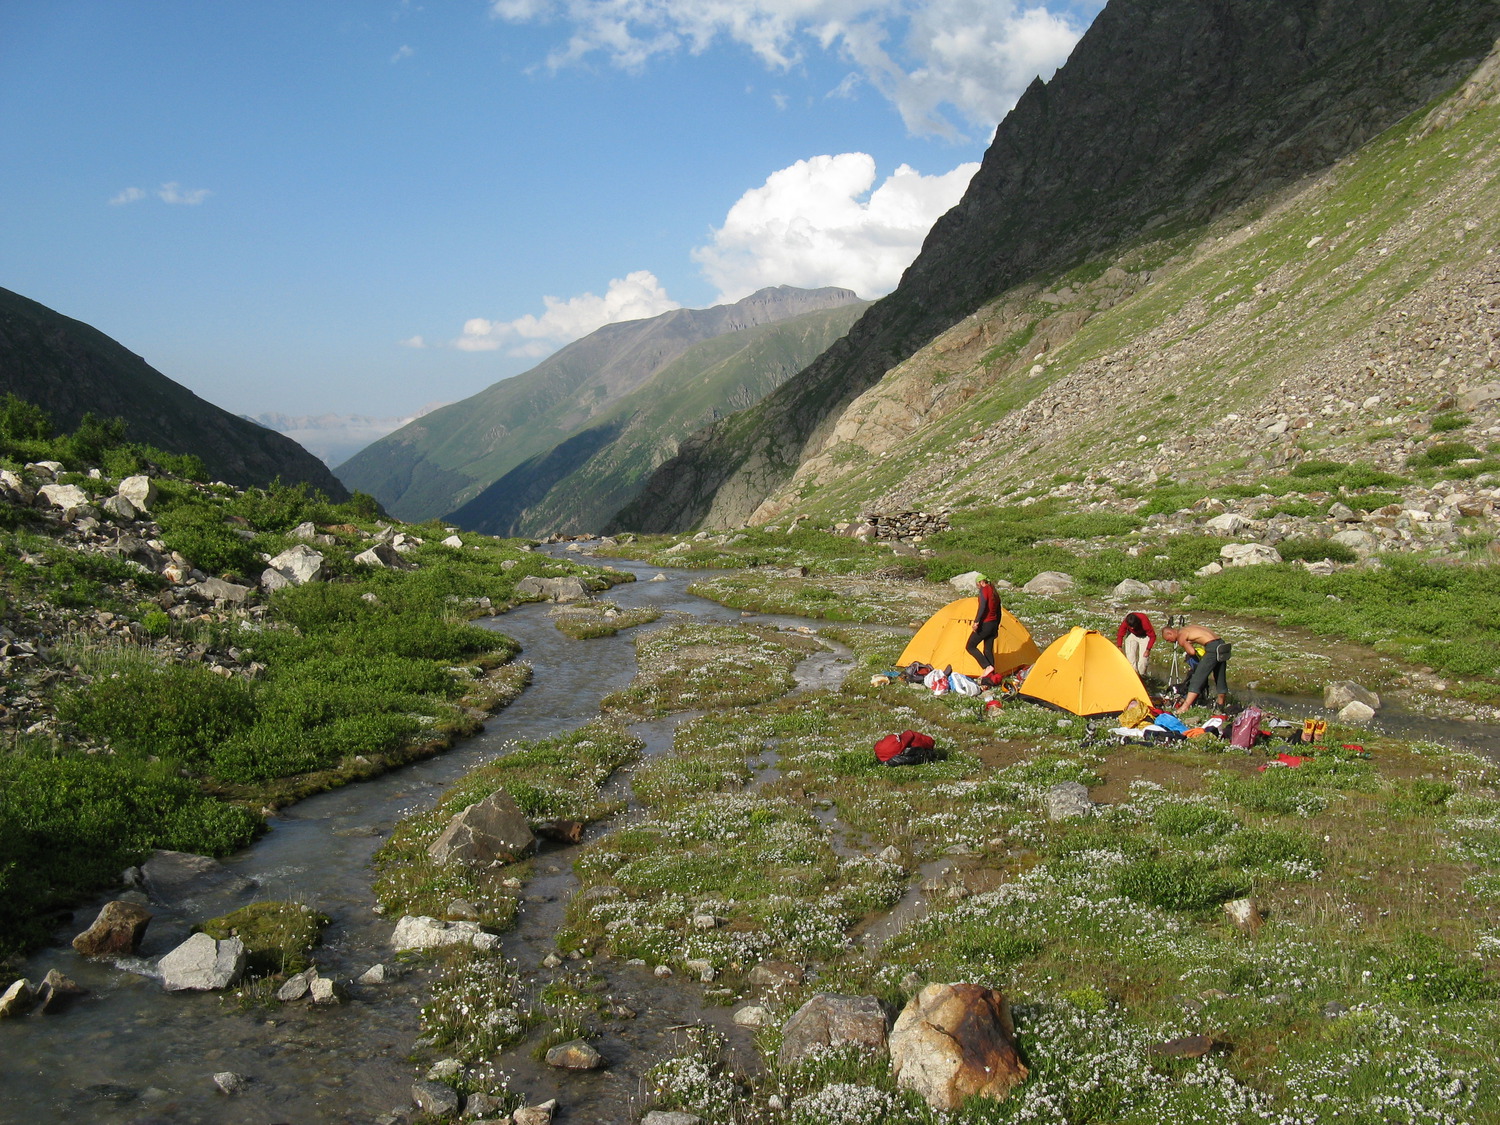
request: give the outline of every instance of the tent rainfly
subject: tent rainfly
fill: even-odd
[[[965,650],[978,609],[978,597],[970,597],[952,602],[935,613],[917,632],[899,657],[898,665],[904,667],[917,660],[941,669],[951,665],[953,671],[977,678],[983,669]],[[1040,654],[1028,631],[1008,610],[1002,608],[1000,629],[994,644],[995,670],[1003,674],[1035,661]]]
[[[1139,676],[1121,651],[1108,639],[1096,631],[1075,627],[1043,651],[1028,673],[1018,695],[1079,715],[1088,717],[1118,714],[1134,699],[1149,705],[1150,696]]]

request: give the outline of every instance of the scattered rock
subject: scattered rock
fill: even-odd
[[[968,593],[976,593],[978,586],[978,581],[982,576],[980,571],[972,571],[954,576],[948,580],[948,584],[958,591]]]
[[[318,975],[315,966],[290,976],[277,990],[276,999],[282,1002],[291,1002],[301,999],[308,994],[312,980]]]
[[[245,947],[238,937],[217,940],[204,933],[196,933],[159,960],[157,967],[161,974],[163,987],[169,991],[189,990],[208,991],[232,987],[242,977],[247,956]]]
[[[519,596],[541,598],[559,603],[574,601],[590,597],[591,592],[589,586],[580,578],[570,576],[554,578],[544,578],[536,576],[528,576],[516,584],[516,591]]]
[[[1049,819],[1054,821],[1076,817],[1093,817],[1096,807],[1089,796],[1087,787],[1077,782],[1060,782],[1050,787],[1047,793],[1047,805]]]
[[[886,1015],[877,998],[870,996],[853,997],[829,993],[818,993],[809,999],[782,1027],[782,1043],[777,1056],[778,1065],[783,1068],[793,1067],[817,1050],[851,1044],[868,1051],[876,1052],[885,1050],[888,1024]]]
[[[1213,517],[1204,524],[1205,530],[1214,534],[1230,537],[1239,535],[1246,529],[1250,527],[1250,521],[1241,515],[1230,512]]]
[[[1149,584],[1133,579],[1127,578],[1118,583],[1111,593],[1116,599],[1131,600],[1153,597],[1156,592]]]
[[[432,1081],[423,1081],[414,1084],[411,1089],[412,1102],[423,1112],[439,1116],[456,1116],[462,1107],[462,1101],[458,1092],[451,1087],[441,1083]]]
[[[1210,1036],[1200,1034],[1168,1040],[1149,1045],[1146,1049],[1147,1053],[1170,1058],[1194,1059],[1203,1057],[1215,1046],[1215,1040]]]
[[[1221,549],[1220,556],[1226,566],[1233,567],[1274,564],[1284,561],[1279,552],[1273,547],[1258,543],[1230,544]]]
[[[480,950],[492,949],[498,940],[494,934],[485,933],[477,923],[462,921],[446,921],[424,916],[403,916],[397,923],[392,938],[392,947],[398,951],[469,944]]]
[[[344,997],[344,990],[336,981],[330,978],[315,975],[309,982],[308,994],[313,1004],[331,1004],[341,1002]]]
[[[1381,705],[1380,697],[1374,692],[1364,688],[1356,683],[1347,680],[1330,682],[1325,687],[1323,702],[1324,707],[1331,710],[1339,710],[1351,702],[1357,701],[1366,705],[1374,711],[1378,710]]]
[[[115,900],[105,904],[88,929],[74,938],[72,942],[74,949],[84,956],[130,955],[136,952],[144,933],[153,917],[152,913],[138,904]]]
[[[555,819],[538,823],[532,826],[532,830],[537,837],[568,844],[575,844],[580,841],[584,825],[577,820]]]
[[[1341,723],[1352,724],[1360,724],[1367,723],[1375,717],[1376,712],[1372,707],[1358,700],[1353,700],[1339,710],[1337,717]]]
[[[297,543],[270,560],[269,567],[284,576],[292,585],[297,586],[322,580],[325,559],[322,554],[305,543]]]
[[[0,1019],[23,1015],[31,1009],[35,996],[35,991],[29,980],[22,978],[14,981],[0,996]]]
[[[499,789],[483,800],[469,806],[453,817],[443,832],[429,847],[429,856],[439,864],[458,862],[481,867],[511,862],[534,850],[536,840],[523,813],[506,789]]]
[[[702,1118],[693,1114],[681,1111],[670,1111],[654,1110],[647,1113],[641,1120],[640,1125],[702,1125]]]
[[[799,965],[782,961],[767,961],[757,964],[747,975],[747,984],[763,992],[788,991],[804,982],[805,974]]]
[[[553,1047],[546,1052],[545,1059],[546,1064],[559,1069],[590,1070],[603,1068],[606,1064],[602,1055],[591,1045],[583,1040],[574,1040]]]
[[[35,995],[35,1006],[38,1011],[47,1014],[57,1014],[76,998],[87,994],[87,990],[79,986],[72,980],[56,969],[48,971],[42,983],[37,987]]]
[[[151,899],[165,904],[179,904],[193,897],[212,892],[233,892],[248,889],[253,884],[210,857],[174,851],[158,850],[140,867],[144,887]]]
[[[892,1071],[899,1087],[917,1092],[932,1108],[949,1112],[973,1095],[1001,1101],[1029,1074],[1017,1052],[1009,1006],[1003,994],[975,984],[929,984],[911,999],[892,1029],[889,1042]]]
[[[388,983],[396,979],[396,973],[389,967],[383,963],[378,963],[368,969],[357,978],[359,983],[369,985],[376,985]]]
[[[513,1125],[548,1125],[552,1120],[557,1103],[555,1098],[537,1105],[516,1110],[512,1116]]]
[[[116,494],[129,502],[135,509],[148,512],[154,507],[158,494],[156,486],[148,475],[134,475],[121,480]]]
[[[1062,572],[1046,571],[1038,574],[1022,587],[1023,592],[1046,595],[1052,595],[1068,593],[1075,587],[1075,581],[1072,576]]]
[[[751,1028],[761,1028],[769,1026],[774,1022],[774,1014],[763,1005],[748,1005],[735,1011],[732,1018],[736,1025]]]
[[[246,1084],[246,1077],[231,1071],[224,1071],[213,1074],[212,1081],[217,1088],[223,1095],[232,1095],[240,1091]]]

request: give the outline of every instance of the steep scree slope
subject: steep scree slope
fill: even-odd
[[[690,437],[612,526],[647,531],[742,524],[798,464],[851,401],[924,344],[1012,286],[1034,276],[1060,272],[1151,233],[1191,227],[1331,165],[1457,82],[1485,56],[1500,31],[1500,5],[1484,0],[1112,0],[1050,83],[1034,83],[1001,126],[963,200],[937,223],[897,290],[871,308],[843,340],[759,405]]]

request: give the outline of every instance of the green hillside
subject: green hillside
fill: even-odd
[[[718,337],[697,345],[664,368],[645,385],[598,415],[597,423],[546,452],[522,463],[447,517],[462,528],[502,535],[538,535],[596,530],[636,495],[647,474],[676,451],[678,440],[728,412],[748,407],[803,368],[844,333],[868,304],[860,302]]]
[[[564,348],[529,371],[497,383],[463,401],[435,410],[366,448],[336,470],[346,485],[374,495],[393,515],[410,520],[434,519],[462,505],[515,467],[595,425],[622,398],[638,389],[693,347],[707,340],[824,309],[841,307],[859,301],[852,291],[841,289],[802,290],[784,286],[762,290],[736,303],[700,310],[678,309],[653,318],[605,326]]]

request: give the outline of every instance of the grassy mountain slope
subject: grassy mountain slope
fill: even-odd
[[[341,481],[376,496],[394,515],[411,520],[433,519],[461,505],[516,466],[598,422],[602,414],[696,344],[712,338],[821,309],[845,305],[859,300],[851,291],[839,289],[802,290],[780,286],[763,290],[738,302],[703,310],[678,309],[654,318],[605,326],[564,348],[526,373],[501,381],[467,399],[432,412],[368,447],[336,469]]]
[[[853,510],[968,505],[1068,486],[1085,502],[1125,502],[1154,487],[1255,482],[1307,460],[1363,461],[1384,472],[1409,473],[1438,442],[1467,444],[1481,464],[1497,434],[1495,400],[1431,423],[1461,396],[1496,380],[1500,354],[1500,92],[1498,56],[1457,92],[1406,120],[1324,174],[1208,225],[1152,240],[1015,289],[945,333],[852,404],[787,484],[759,513],[766,520],[795,509],[847,519]]]
[[[0,393],[10,392],[42,408],[60,428],[73,429],[86,412],[102,418],[121,417],[127,422],[127,439],[169,451],[197,455],[213,477],[242,487],[267,485],[279,476],[285,482],[305,482],[340,501],[349,494],[323,463],[287,437],[234,415],[198,397],[98,330],[0,287]]]
[[[1482,59],[1500,30],[1500,9],[1487,2],[1304,0],[1289,4],[1250,0],[1113,0],[1049,84],[1034,83],[1002,125],[963,201],[939,221],[897,290],[874,306],[839,344],[751,411],[691,437],[616,520],[616,526],[650,530],[732,526],[747,520],[823,438],[846,406],[930,340],[1017,285],[1120,254],[1145,236],[1192,229],[1339,161],[1450,86]]]
[[[867,303],[859,302],[721,336],[692,347],[639,388],[599,414],[597,423],[511,470],[447,518],[465,529],[505,535],[538,535],[596,530],[636,494],[651,470],[676,452],[678,440],[730,411],[748,407],[797,372],[846,332]]]

